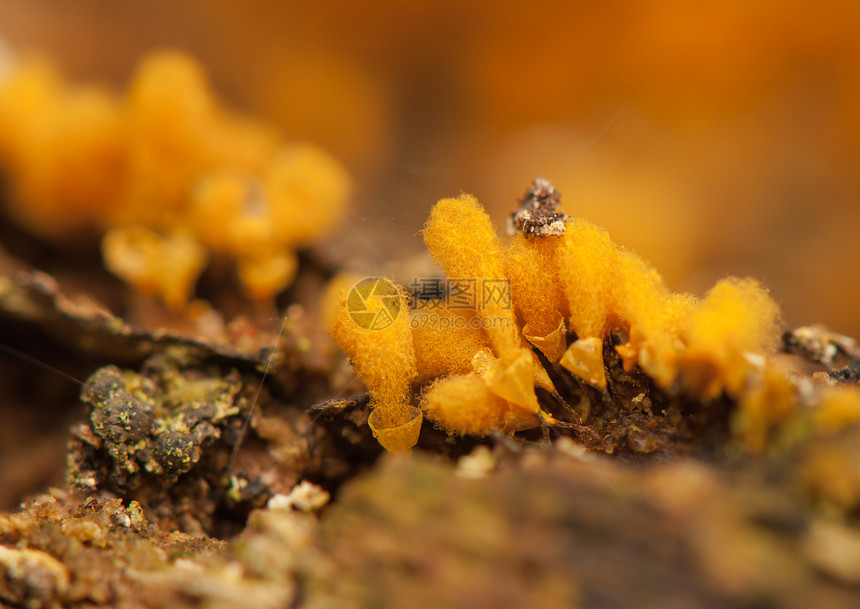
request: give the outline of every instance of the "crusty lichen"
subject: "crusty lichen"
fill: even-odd
[[[79,426],[76,437],[82,451],[86,445],[97,453],[107,453],[109,468],[104,474],[91,467],[101,461],[97,456],[94,463],[78,452],[71,454],[70,485],[90,490],[105,486],[124,492],[138,488],[146,479],[144,473],[164,478],[166,484],[171,484],[199,461],[203,448],[219,438],[226,421],[248,407],[239,395],[242,385],[236,372],[226,376],[200,376],[192,372],[186,373],[168,359],[162,359],[159,368],[150,363],[149,370],[158,372],[158,376],[146,376],[109,366],[98,370],[83,387],[81,397],[89,412],[89,426]]]
[[[271,494],[270,485],[244,472],[230,472],[230,480],[223,480],[224,468],[250,404],[247,388],[237,370],[222,371],[216,367],[205,367],[183,350],[175,349],[152,357],[145,364],[141,373],[110,366],[99,369],[84,384],[80,395],[88,416],[87,422],[73,426],[68,457],[67,477],[70,488],[87,492],[110,492],[137,499],[167,522],[189,531],[213,530],[217,524],[213,517],[219,505],[262,505]]]

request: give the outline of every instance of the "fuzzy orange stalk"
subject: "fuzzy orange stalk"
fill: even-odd
[[[472,358],[478,351],[490,347],[483,330],[474,323],[479,320],[472,311],[446,309],[443,302],[436,300],[418,301],[418,305],[412,312],[411,321],[413,341],[419,381],[425,381],[449,374],[465,374],[472,370]]]
[[[422,406],[428,417],[448,433],[455,434],[486,435],[496,430],[508,433],[534,428],[539,424],[535,413],[521,408],[515,404],[500,397],[488,388],[486,381],[476,374],[469,374],[442,378],[435,381],[422,396]]]
[[[518,232],[504,254],[506,272],[511,281],[513,301],[524,322],[522,334],[552,362],[558,361],[566,347],[565,335],[566,331],[564,317],[567,313],[566,300],[559,278],[557,250],[563,237],[553,236],[529,238]]]
[[[477,313],[484,323],[484,329],[498,359],[491,367],[509,388],[530,385],[527,391],[518,390],[514,399],[522,407],[537,411],[537,402],[533,387],[537,368],[539,384],[553,392],[552,384],[529,349],[524,348],[507,288],[508,282],[503,263],[500,244],[489,217],[474,197],[464,194],[459,197],[440,200],[432,209],[423,233],[428,251],[442,268],[449,279],[470,281],[477,291],[474,298]],[[531,363],[531,370],[526,370],[521,364],[524,354]],[[504,290],[503,297],[498,299],[499,289]]]
[[[623,326],[627,328],[629,335],[628,342],[615,348],[624,361],[625,369],[631,370],[636,363],[664,389],[668,389],[678,375],[679,350],[683,347],[679,338],[681,324],[698,304],[698,299],[689,294],[670,294],[657,271],[633,253],[620,249],[617,258],[618,283],[615,308]]]
[[[560,276],[570,309],[570,326],[579,338],[568,349],[561,361],[562,365],[591,384],[601,388],[605,387],[606,381],[602,351],[603,340],[610,327],[616,298],[616,286],[618,282],[617,261],[617,250],[605,230],[581,219],[575,219],[566,225],[563,240],[558,252]]]
[[[686,347],[682,354],[680,365],[685,388],[689,393],[702,398],[715,398],[722,390],[733,396],[739,395],[748,377],[755,369],[755,359],[763,360],[773,354],[778,337],[780,316],[779,307],[756,280],[729,278],[720,281],[711,289],[698,307],[690,313],[682,327],[681,337]]]
[[[636,362],[662,389],[669,389],[677,378],[679,372],[680,360],[685,348],[680,336],[682,327],[691,313],[698,305],[699,300],[691,294],[680,293],[668,295],[660,300],[660,310],[656,317],[646,319],[640,324],[630,328],[630,341],[625,345],[615,348],[624,359],[625,367],[631,368]]]
[[[383,279],[372,281],[359,282],[341,302],[340,310],[332,328],[332,336],[351,360],[356,374],[363,380],[371,396],[372,411],[368,422],[377,440],[389,451],[409,450],[417,442],[422,420],[421,412],[410,405],[411,385],[417,374],[409,317],[408,299],[406,293],[391,282]],[[357,323],[355,311],[367,312],[368,322]],[[384,323],[375,323],[380,319],[384,319]],[[397,315],[392,322],[389,317]],[[388,318],[375,317],[380,314]]]
[[[567,426],[571,424],[559,421],[541,409],[534,392],[534,385],[541,382],[534,376],[535,369],[531,355],[524,349],[514,352],[515,357],[496,358],[487,347],[479,350],[472,359],[473,373],[438,378],[422,395],[421,406],[429,418],[440,428],[451,434],[487,435],[494,431],[509,433],[535,428],[539,426]]]
[[[459,197],[440,200],[432,209],[423,233],[425,243],[431,255],[442,268],[449,279],[475,281],[478,290],[482,290],[484,281],[507,283],[501,257],[501,247],[489,217],[474,197],[468,194]],[[478,315],[487,321],[486,332],[495,352],[499,357],[516,351],[522,346],[517,330],[516,321],[510,302],[500,302],[479,292],[474,298]]]

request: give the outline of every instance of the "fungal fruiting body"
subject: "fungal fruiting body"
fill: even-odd
[[[443,199],[434,206],[424,230],[424,240],[429,252],[450,279],[471,280],[476,287],[475,313],[480,319],[493,353],[486,349],[476,352],[489,355],[472,360],[474,371],[469,374],[479,375],[487,389],[513,408],[507,415],[493,413],[489,416],[516,422],[513,427],[525,428],[521,420],[523,416],[535,426],[551,417],[540,410],[534,388],[536,382],[547,389],[554,390],[546,374],[534,373],[541,365],[522,337],[510,297],[509,280],[504,271],[503,249],[489,217],[473,196],[463,195],[457,198]],[[487,412],[484,403],[477,397],[466,401],[462,408],[472,405],[472,416],[479,419]],[[435,418],[428,413],[443,428],[456,432],[458,428],[444,419],[446,409],[434,408]],[[434,392],[446,388],[443,381],[424,393],[425,404],[439,403]],[[487,286],[507,286],[505,295],[490,291]],[[494,427],[487,422],[478,426],[486,430]]]
[[[292,283],[297,269],[295,250],[329,228],[345,205],[351,181],[339,163],[317,146],[299,142],[285,143],[270,126],[257,126],[220,104],[201,67],[186,54],[160,51],[144,58],[123,97],[101,88],[68,85],[46,61],[24,60],[0,80],[0,160],[10,176],[9,212],[25,229],[48,239],[70,239],[94,233],[102,235],[102,253],[108,269],[140,291],[158,295],[172,310],[185,306],[199,275],[210,258],[223,258],[233,262],[239,283],[250,299],[266,300]],[[166,257],[178,272],[164,272]]]
[[[426,247],[448,277],[452,279],[506,281],[501,255],[502,247],[494,231],[489,217],[473,196],[463,195],[458,198],[443,199],[433,207],[423,233]],[[513,310],[509,303],[480,298],[475,298],[476,314],[483,319],[490,321],[486,333],[497,355],[509,354],[521,348],[521,341],[516,325]]]
[[[508,249],[504,252],[505,270],[511,282],[512,301],[517,302],[523,318],[522,335],[551,361],[558,361],[566,348],[566,319],[568,314],[565,308],[566,302],[561,285],[558,281],[558,261],[555,254],[560,237],[529,238],[518,232],[514,237]]]
[[[757,450],[770,429],[795,409],[798,391],[789,374],[773,363],[780,326],[780,309],[757,280],[729,278],[720,281],[703,297],[669,292],[658,272],[636,255],[614,244],[605,229],[560,213],[557,195],[536,197],[535,192],[547,194],[546,185],[536,183],[526,195],[532,213],[514,225],[531,229],[517,231],[509,245],[501,245],[489,218],[474,197],[467,195],[441,200],[433,207],[423,233],[427,249],[452,282],[505,282],[511,300],[477,298],[469,311],[445,309],[443,301],[418,301],[409,325],[405,303],[395,331],[375,332],[362,329],[349,318],[344,300],[332,333],[352,359],[357,374],[364,380],[377,407],[400,413],[392,425],[415,419],[408,405],[413,403],[438,427],[451,434],[485,435],[495,431],[510,433],[540,426],[566,425],[543,410],[536,387],[557,395],[547,370],[557,376],[561,370],[608,397],[606,355],[613,348],[627,373],[638,367],[664,395],[687,396],[703,403],[724,396],[739,404],[736,426],[747,448]],[[819,425],[825,427],[860,416],[856,392],[847,397],[839,393],[827,394]],[[431,310],[442,323],[432,328],[423,323]],[[545,214],[531,203],[549,200],[553,207]],[[550,219],[542,225],[527,224],[542,217]],[[475,324],[453,323],[456,319],[479,321]],[[538,230],[551,224],[552,230]]]
[[[458,434],[486,435],[496,430],[508,433],[533,428],[536,424],[534,413],[519,407],[492,392],[482,377],[467,374],[440,378],[434,381],[428,388],[422,399],[422,406],[428,417],[449,433]]]
[[[483,329],[475,325],[477,318],[474,311],[456,309],[452,310],[445,308],[443,300],[417,301],[411,313],[412,336],[419,382],[428,381],[447,374],[465,374],[472,371],[472,361],[476,353],[489,348],[489,341]]]
[[[404,290],[386,279],[378,278],[360,282],[347,294],[340,294],[340,306],[332,327],[332,334],[340,346],[350,357],[356,374],[363,380],[371,396],[372,411],[369,422],[375,436],[386,449],[392,451],[409,450],[417,441],[422,420],[421,411],[411,405],[411,386],[417,375],[416,360],[409,321],[408,297]],[[374,323],[379,313],[390,311],[385,323]],[[367,313],[368,324],[358,315]]]

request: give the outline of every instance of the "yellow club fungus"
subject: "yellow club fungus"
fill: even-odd
[[[669,389],[677,378],[681,354],[685,351],[685,346],[681,339],[681,328],[685,320],[698,305],[699,299],[691,294],[680,293],[669,295],[659,301],[660,309],[655,318],[642,318],[643,324],[631,326],[630,339],[627,345],[615,347],[624,360],[625,367],[629,370],[637,363],[662,389]]]
[[[412,335],[419,381],[424,381],[448,374],[464,374],[472,371],[472,359],[476,353],[489,347],[489,343],[473,311],[446,308],[442,300],[418,301],[411,315]]]
[[[108,269],[143,293],[159,293],[169,307],[177,308],[187,302],[192,287],[206,263],[206,252],[196,241],[182,234],[164,236],[142,227],[111,229],[102,241],[103,256]]]
[[[91,227],[96,218],[115,204],[125,172],[123,117],[118,103],[108,92],[97,87],[68,88],[54,69],[46,61],[31,59],[24,62],[0,84],[0,163],[6,166],[11,176],[12,199],[20,204],[10,206],[11,215],[29,231],[52,238],[74,235]]]
[[[506,274],[510,277],[513,301],[518,312],[523,318],[523,335],[551,361],[559,361],[566,347],[566,299],[559,280],[558,260],[556,254],[561,237],[529,238],[518,232],[504,253]]]
[[[368,422],[375,436],[387,450],[396,451],[408,450],[417,442],[422,418],[421,412],[411,405],[411,385],[417,375],[416,362],[412,340],[407,293],[387,279],[369,278],[355,285],[341,302],[339,311],[332,328],[332,334],[338,344],[351,359],[355,372],[364,382],[371,396],[372,411]]]
[[[101,232],[105,237],[106,266],[137,288],[159,295],[173,309],[184,306],[192,292],[201,257],[220,256],[234,261],[238,282],[250,298],[264,301],[290,285],[297,271],[295,251],[335,223],[350,192],[350,180],[343,168],[324,151],[310,144],[284,142],[269,126],[252,124],[219,102],[201,67],[191,58],[179,52],[160,52],[145,56],[123,97],[99,88],[66,84],[47,62],[34,60],[21,63],[0,84],[0,160],[9,172],[13,195],[8,202],[10,215],[32,232],[51,240]],[[189,260],[174,259],[183,276],[177,280],[162,272],[161,247],[124,248],[127,235],[139,235],[148,230],[167,244],[178,234],[197,245],[172,249],[174,256],[188,252]]]
[[[489,217],[474,197],[466,195],[455,198],[443,199],[433,207],[423,232],[424,240],[429,252],[454,284],[460,282],[473,290],[472,300],[477,316],[482,319],[485,332],[496,355],[504,361],[506,367],[526,354],[532,360],[532,366],[540,366],[535,357],[525,348],[522,336],[518,328],[510,294],[510,281],[505,273],[501,245]],[[500,374],[515,386],[524,386],[519,376],[525,372],[518,367]],[[531,387],[526,395],[519,397],[522,403],[537,403]],[[544,386],[552,390],[550,379],[544,375],[540,377]]]
[[[814,422],[817,428],[826,432],[835,432],[850,424],[860,421],[860,391],[853,387],[842,386],[824,387],[814,414]]]
[[[783,423],[796,412],[798,401],[797,389],[789,376],[773,364],[767,364],[756,383],[745,391],[740,400],[739,408],[733,423],[735,433],[746,448],[753,453],[762,453],[771,434]]]
[[[476,312],[487,324],[486,333],[498,357],[520,349],[521,344],[510,300],[490,298],[484,291],[487,281],[507,283],[501,256],[501,246],[489,217],[473,196],[462,195],[457,198],[443,199],[434,206],[423,232],[424,240],[428,250],[450,279],[472,281],[476,291],[481,290],[473,295]]]
[[[603,338],[609,329],[613,317],[618,281],[617,248],[611,241],[607,231],[581,219],[574,219],[568,223],[558,251],[560,279],[568,301],[570,326],[579,339],[594,338]]]
[[[336,274],[329,282],[324,291],[320,302],[321,316],[325,323],[325,327],[331,329],[340,314],[343,307],[343,303],[347,298],[351,289],[365,277],[356,273],[346,272]]]
[[[702,302],[689,313],[681,328],[681,337],[685,347],[680,358],[681,374],[685,390],[699,397],[713,398],[723,391],[735,396],[739,394],[749,374],[755,370],[757,361],[763,361],[774,352],[780,329],[780,314],[778,306],[756,280],[728,278],[720,281],[708,293]]]
[[[490,389],[484,379],[475,374],[469,374],[440,378],[430,385],[422,397],[422,407],[428,417],[435,422],[439,427],[452,434],[486,435],[496,430],[507,433],[533,428],[538,424],[535,415],[500,397]]]
[[[471,281],[510,282],[512,303],[475,298],[471,308],[450,307],[462,294],[450,294],[444,299],[418,300],[410,315],[411,333],[407,331],[406,309],[402,307],[395,326],[381,332],[363,330],[348,317],[349,299],[342,302],[332,333],[354,362],[356,372],[366,382],[374,405],[370,422],[377,438],[388,448],[402,448],[417,441],[420,422],[411,406],[412,395],[418,395],[420,408],[428,419],[449,434],[487,435],[493,432],[512,433],[538,427],[560,426],[587,433],[599,445],[613,434],[558,420],[544,408],[553,407],[536,388],[549,390],[558,408],[560,398],[549,379],[573,375],[602,392],[604,403],[628,399],[613,393],[619,384],[629,383],[625,391],[648,389],[663,392],[662,400],[683,394],[704,402],[725,396],[737,405],[732,425],[746,450],[761,452],[774,432],[795,414],[804,401],[813,406],[815,427],[829,430],[860,418],[860,394],[854,389],[830,388],[810,396],[773,360],[780,322],[779,308],[760,284],[751,279],[724,278],[703,298],[669,292],[657,271],[636,255],[614,244],[605,230],[580,219],[570,219],[559,210],[556,191],[545,181],[536,181],[511,221],[518,231],[507,248],[502,247],[485,212],[471,195],[442,200],[433,207],[423,235],[429,251],[446,273],[451,287]],[[593,391],[567,383],[585,402],[583,417],[590,416]],[[653,402],[642,392],[626,406],[635,411]],[[394,443],[380,431],[381,427],[398,437]],[[400,441],[408,427],[409,443]],[[346,283],[337,279],[341,294]],[[643,383],[643,373],[654,383]]]
[[[255,300],[263,300],[282,290],[284,286],[291,284],[297,273],[298,261],[296,254],[291,250],[267,252],[265,250],[258,256],[248,256],[239,259],[237,265],[237,275],[247,294]]]
[[[606,385],[602,352],[602,344],[613,317],[618,282],[617,261],[618,252],[605,230],[580,219],[574,219],[567,224],[558,252],[560,279],[567,297],[570,327],[578,337],[562,358],[562,365],[584,380],[600,388]]]

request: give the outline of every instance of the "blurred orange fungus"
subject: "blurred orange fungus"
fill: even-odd
[[[297,263],[294,251],[331,226],[347,201],[351,179],[337,161],[312,143],[284,142],[270,126],[257,126],[220,104],[198,63],[178,51],[151,54],[142,61],[123,97],[98,87],[68,85],[46,60],[24,60],[0,81],[0,160],[10,175],[13,189],[8,212],[30,232],[48,239],[68,239],[89,231],[103,232],[102,249],[107,268],[142,292],[158,294],[171,309],[183,308],[210,256],[224,256],[234,262],[239,282],[251,299],[267,299],[287,287],[296,275]]]

